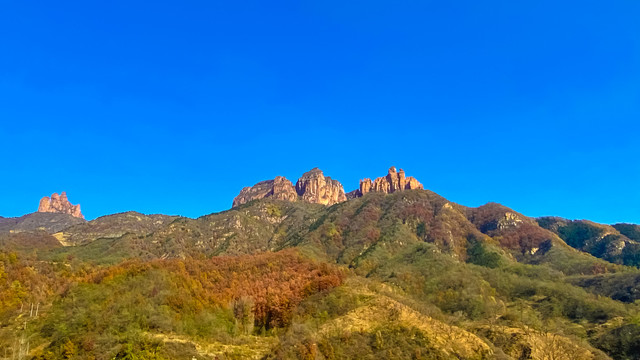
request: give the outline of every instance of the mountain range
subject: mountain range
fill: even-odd
[[[553,217],[531,218],[494,202],[475,208],[456,204],[428,190],[414,178],[392,166],[386,176],[361,180],[358,189],[347,193],[341,184],[316,168],[302,175],[295,184],[281,176],[242,189],[229,210],[196,218],[127,212],[85,221],[78,205],[70,205],[65,193],[43,198],[37,212],[17,218],[0,218],[0,347],[23,358],[168,359],[367,359],[390,358],[445,359],[640,359],[640,319],[637,302],[640,298],[640,226],[632,224],[609,225]],[[34,316],[30,306],[34,303],[39,314]]]

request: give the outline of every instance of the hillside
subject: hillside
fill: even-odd
[[[577,249],[614,263],[632,266],[640,266],[640,242],[638,242],[637,229],[635,225],[627,224],[608,225],[600,224],[585,220],[575,220],[573,221],[555,217],[546,217],[544,218],[539,218],[538,222],[541,226],[554,232],[568,244]],[[633,240],[617,229],[622,229],[622,231],[634,238]]]
[[[88,222],[68,224],[65,216],[47,228],[17,231],[15,220],[0,219],[12,230],[0,235],[0,345],[14,358],[53,359],[363,359],[396,358],[439,359],[637,359],[639,343],[638,307],[640,270],[625,261],[628,257],[598,250],[625,240],[625,247],[633,247],[638,229],[630,223],[613,226],[554,218],[533,219],[494,202],[474,209],[454,203],[430,191],[403,187],[397,172],[376,182],[396,191],[370,191],[327,206],[314,200],[318,171],[304,179],[306,197],[282,199],[272,196],[244,200],[234,208],[195,219],[130,212],[104,216]]]
[[[129,212],[103,216],[88,222],[80,223],[76,225],[66,227],[60,231],[56,231],[53,235],[65,245],[79,245],[103,238],[119,238],[126,234],[146,235],[160,229],[172,221],[179,217],[156,214],[158,215],[147,215],[131,211]]]
[[[0,217],[0,233],[13,232],[36,231],[42,231],[52,233],[60,231],[73,225],[85,223],[84,218],[80,211],[80,205],[72,205],[68,200],[66,193],[62,191],[61,195],[54,193],[49,197],[47,196],[42,198],[39,203],[38,211],[19,217],[8,218]]]
[[[36,212],[19,217],[9,218],[0,218],[0,233],[5,232],[10,232],[33,231],[39,230],[51,233],[57,232],[73,225],[80,224],[86,222],[84,219],[61,213],[52,213]]]

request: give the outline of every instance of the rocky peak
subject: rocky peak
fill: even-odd
[[[404,170],[391,167],[386,176],[377,178],[373,181],[367,178],[361,180],[359,188],[346,194],[341,183],[325,176],[320,169],[314,168],[302,175],[296,183],[295,188],[290,181],[283,177],[277,177],[273,180],[268,180],[260,182],[251,187],[245,187],[233,201],[233,208],[253,200],[270,197],[277,199],[291,201],[301,201],[326,205],[333,205],[353,198],[360,197],[369,192],[392,193],[398,191],[417,189],[423,189],[423,185],[412,177],[406,177]]]
[[[233,207],[235,207],[253,200],[270,197],[276,199],[291,201],[301,200],[306,202],[330,205],[346,200],[346,196],[343,189],[342,185],[337,181],[325,176],[320,169],[315,168],[302,175],[294,187],[291,181],[283,177],[279,176],[272,180],[268,180],[260,182],[251,187],[245,187],[233,201]]]
[[[359,189],[350,193],[350,196],[355,197],[359,197],[369,192],[373,192],[392,193],[398,191],[417,189],[424,189],[423,185],[414,178],[412,177],[406,177],[403,169],[398,170],[394,167],[392,167],[388,170],[388,174],[384,177],[378,177],[373,181],[368,178],[361,180]]]
[[[298,196],[292,182],[282,176],[278,176],[274,179],[260,182],[251,187],[246,187],[242,189],[240,193],[233,201],[233,207],[235,207],[253,200],[271,197],[275,199],[291,201],[296,201]]]
[[[361,196],[371,191],[371,189],[373,185],[372,180],[368,178],[365,178],[360,181],[359,191]]]
[[[331,205],[337,203],[347,200],[342,184],[339,182],[323,175],[323,172],[317,168],[314,168],[300,177],[296,184],[296,191],[303,201],[327,205]]]
[[[38,212],[58,213],[62,213],[72,215],[72,216],[84,219],[80,209],[80,205],[73,205],[69,202],[65,191],[60,194],[54,193],[49,197],[46,196],[41,199],[39,205]]]

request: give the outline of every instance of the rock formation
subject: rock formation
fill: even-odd
[[[38,212],[58,213],[62,213],[72,215],[72,216],[84,219],[80,209],[80,205],[73,205],[69,202],[67,197],[66,192],[62,192],[59,196],[57,193],[52,194],[50,198],[46,196],[41,199],[39,205]]]
[[[242,189],[240,193],[233,201],[233,207],[235,207],[253,200],[269,197],[273,197],[275,199],[291,201],[296,201],[298,196],[292,182],[282,176],[278,176],[273,180],[268,180],[260,182],[251,187],[246,187]]]
[[[497,229],[502,230],[517,227],[524,222],[523,221],[523,220],[519,218],[519,217],[516,213],[510,212],[505,212],[505,213],[502,219],[498,220],[497,225]]]
[[[373,181],[368,178],[361,180],[359,189],[349,193],[349,197],[359,197],[369,192],[375,192],[392,193],[398,191],[417,189],[423,189],[423,185],[414,178],[405,176],[405,172],[401,168],[398,172],[395,167],[391,167],[386,176],[377,178]]]
[[[369,192],[392,193],[398,191],[417,189],[423,189],[423,185],[414,178],[405,176],[404,170],[397,171],[395,167],[391,167],[386,176],[377,178],[373,181],[367,178],[361,180],[359,188],[346,194],[341,183],[325,176],[321,170],[317,168],[312,169],[301,176],[294,187],[290,181],[283,177],[277,177],[273,180],[262,181],[251,187],[245,187],[233,201],[233,208],[253,200],[270,197],[277,199],[291,201],[302,201],[327,205],[331,205],[362,196]]]
[[[366,178],[362,180],[361,179],[360,184],[359,191],[361,195],[365,194],[371,191],[371,189],[373,185],[371,179],[367,178]]]
[[[313,203],[317,203],[325,205],[332,205],[347,200],[343,187],[341,183],[328,177],[324,177],[323,172],[317,167],[302,175],[302,177],[296,182],[296,191],[303,201]]]
[[[272,180],[268,180],[260,182],[251,187],[245,187],[233,201],[233,207],[243,204],[256,199],[260,199],[270,197],[277,199],[291,201],[302,201],[330,205],[347,200],[342,185],[337,181],[323,175],[322,171],[317,168],[314,168],[302,176],[297,182],[294,188],[292,182],[283,177],[279,176]]]

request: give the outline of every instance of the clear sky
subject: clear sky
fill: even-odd
[[[40,197],[66,190],[72,203],[80,203],[87,218],[129,210],[194,217],[227,209],[241,188],[282,174],[295,182],[302,173],[316,166],[342,183],[347,191],[357,188],[360,178],[383,176],[391,165],[403,168],[430,189],[462,205],[475,206],[494,200],[530,216],[553,215],[607,222],[640,222],[640,0],[432,1],[327,0],[323,1],[44,1],[0,0],[0,190],[0,216],[17,216],[36,210]]]

